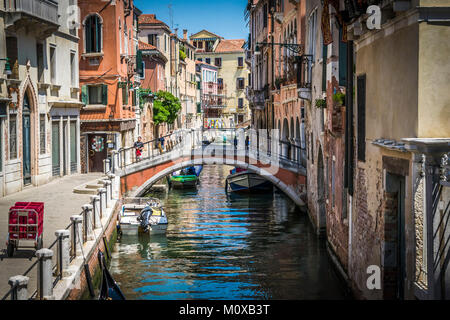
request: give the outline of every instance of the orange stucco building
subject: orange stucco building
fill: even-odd
[[[135,112],[138,102],[135,89],[138,85],[135,76],[137,70],[136,57],[138,42],[137,36],[138,28],[137,20],[140,12],[133,4],[133,0],[120,0],[113,2],[107,2],[99,0],[79,0],[81,25],[79,35],[80,39],[79,44],[81,99],[85,106],[81,109],[81,163],[83,172],[94,172],[103,170],[103,160],[107,158],[109,150],[130,146],[135,139],[136,117]]]

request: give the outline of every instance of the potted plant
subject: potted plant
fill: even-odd
[[[316,98],[315,103],[316,108],[321,108],[323,109],[327,107],[326,99],[317,99]]]
[[[339,106],[343,106],[345,102],[345,94],[341,92],[338,92],[333,95],[333,101],[337,103]]]

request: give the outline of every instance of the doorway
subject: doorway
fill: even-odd
[[[395,299],[404,300],[404,283],[406,275],[405,266],[405,177],[400,175],[394,174],[388,172],[386,176],[386,183],[384,213],[384,255],[383,272],[384,294],[384,299]]]
[[[23,159],[22,157],[23,165],[23,177],[24,185],[26,186],[31,184],[31,110],[28,95],[25,93],[24,98],[22,116],[22,133]]]
[[[97,134],[93,135],[88,135],[88,139],[89,145],[88,143],[89,165],[89,172],[103,172],[103,162],[107,157],[106,138],[106,134]]]

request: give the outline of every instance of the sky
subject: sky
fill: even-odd
[[[182,38],[183,29],[188,29],[188,36],[204,29],[228,39],[247,39],[249,31],[244,20],[244,10],[248,0],[224,0],[226,1],[215,0],[135,0],[134,5],[140,9],[145,14],[156,14],[156,18],[164,22],[172,28],[168,5],[172,4],[173,18],[173,28],[178,28],[178,36]]]

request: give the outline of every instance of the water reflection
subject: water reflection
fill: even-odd
[[[174,190],[167,194],[152,194],[162,199],[169,221],[168,235],[150,236],[124,236],[116,246],[112,266],[112,272],[128,299],[339,299],[344,298],[344,289],[329,264],[324,243],[316,238],[306,216],[297,211],[294,204],[284,195],[275,190],[272,194],[244,196],[226,194],[224,187],[229,168],[224,166],[206,166],[202,174],[198,190]]]

